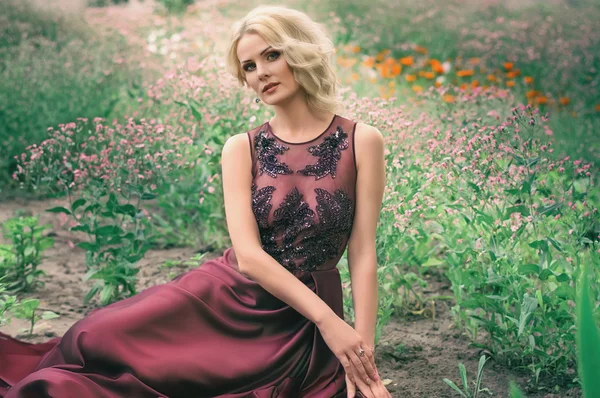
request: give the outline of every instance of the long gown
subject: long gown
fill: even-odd
[[[346,398],[345,372],[339,361],[325,343],[316,325],[239,272],[234,250],[229,246],[222,255],[176,277],[168,283],[151,287],[134,296],[96,310],[74,324],[63,336],[40,344],[25,343],[0,333],[0,398],[41,397],[113,398],[120,397],[145,398],[169,397],[272,398]],[[356,165],[354,150],[355,123],[336,114],[327,129],[314,139],[301,143],[287,142],[276,136],[268,122],[247,132],[252,159],[252,207],[258,226],[263,249],[313,291],[343,319],[342,286],[337,264],[345,249],[352,229],[355,207]]]

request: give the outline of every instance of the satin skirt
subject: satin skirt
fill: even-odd
[[[73,325],[63,336],[41,344],[28,344],[0,333],[0,398],[42,397],[113,398],[121,397],[142,398],[210,397],[231,398],[346,398],[345,370],[322,338],[317,327],[302,315],[239,272],[233,248],[228,248],[221,257],[205,261],[201,266],[178,276],[170,282],[149,288],[132,297],[96,310]],[[294,274],[343,318],[342,290],[339,271],[334,268],[329,270],[308,272],[298,270]]]

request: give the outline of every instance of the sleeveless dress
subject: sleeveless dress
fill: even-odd
[[[0,333],[0,397],[155,398],[159,397],[280,398],[346,398],[345,370],[322,338],[315,324],[239,272],[233,247],[228,247],[221,257],[205,261],[201,266],[180,275],[167,283],[148,288],[134,296],[95,310],[72,326],[63,336],[40,344],[29,344]],[[354,149],[355,122],[335,114],[328,128],[317,137],[305,143],[286,142],[275,135],[268,122],[247,132],[252,158],[252,206],[264,250],[326,302],[339,317],[344,317],[340,274],[336,266],[346,247],[352,228],[355,208],[356,164]]]

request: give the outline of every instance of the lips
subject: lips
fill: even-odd
[[[279,84],[280,83],[270,83],[263,87],[262,93],[263,92],[264,92],[269,89]]]

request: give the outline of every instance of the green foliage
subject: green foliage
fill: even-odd
[[[156,0],[168,13],[179,14],[184,13],[187,8],[187,6],[193,4],[195,0]]]
[[[5,238],[13,243],[10,245],[0,245],[0,274],[7,290],[13,292],[25,292],[31,290],[41,283],[38,278],[45,273],[37,268],[43,259],[42,254],[45,250],[53,246],[55,241],[51,238],[43,235],[44,230],[51,228],[50,224],[38,226],[38,216],[34,217],[18,217],[7,220],[2,224],[2,228]]]
[[[37,312],[40,302],[38,299],[27,299],[23,300],[13,307],[11,311],[16,318],[27,320],[30,322],[29,336],[33,335],[33,329],[35,324],[41,319],[47,320],[52,319],[59,317],[59,315],[51,311],[44,311],[41,316],[37,315]]]
[[[60,14],[48,9],[39,9],[29,5],[28,1],[7,0],[0,2],[0,26],[4,27],[0,39],[0,184],[11,184],[17,161],[14,157],[20,155],[30,144],[39,144],[46,134],[46,128],[80,118],[109,117],[120,115],[132,101],[128,94],[136,92],[136,86],[140,81],[141,72],[124,62],[122,55],[129,51],[124,37],[107,34],[101,37],[88,26],[80,14]]]
[[[483,369],[486,362],[489,358],[486,358],[485,355],[481,356],[479,361],[476,381],[474,381],[474,388],[472,392],[470,389],[467,376],[467,372],[463,363],[459,363],[459,371],[463,387],[462,391],[455,383],[448,379],[444,377],[443,381],[464,398],[476,398],[480,396],[480,392],[488,390],[486,389],[481,389],[481,385],[483,374]]]
[[[578,361],[579,375],[583,384],[584,397],[589,398],[594,398],[600,396],[600,331],[594,318],[593,302],[589,287],[590,281],[590,276],[587,265],[583,265],[578,287],[577,302],[577,331]]]
[[[0,327],[10,322],[10,318],[7,316],[10,312],[11,308],[18,304],[17,297],[15,296],[6,294],[6,288],[3,281],[4,277],[0,277]]]

